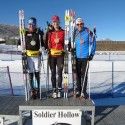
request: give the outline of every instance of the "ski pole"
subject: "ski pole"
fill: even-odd
[[[39,88],[40,99],[40,101],[42,97],[41,96],[42,92],[41,87],[41,82],[40,83]],[[41,51],[40,60],[40,74],[39,75],[41,76],[41,62],[42,53]],[[40,82],[41,81],[41,78],[40,76]]]
[[[49,93],[49,52],[47,55],[47,67],[46,80],[46,89],[47,89],[46,93],[46,97],[48,97]]]
[[[88,71],[89,69],[88,73],[89,77],[88,75],[89,79],[88,80],[89,82],[89,98],[90,100],[91,89],[90,78],[90,74],[91,72],[89,67]],[[96,42],[95,41],[96,37],[97,39],[96,30],[96,26],[94,26],[93,33],[94,33],[92,37],[92,42]],[[94,43],[91,45],[90,40],[90,38],[89,39],[89,56],[90,56],[93,46]],[[90,37],[90,35],[88,36]]]
[[[82,80],[82,88],[81,93],[81,97],[84,97],[84,92],[83,94],[84,88],[84,86],[87,75],[89,67],[89,61],[87,61],[86,70],[85,71],[84,78],[82,78],[83,82]]]
[[[90,99],[90,95],[91,89],[90,91],[91,87],[90,89],[91,85],[90,87],[90,69],[88,69],[88,77],[89,89],[89,101]]]
[[[22,64],[24,64],[25,65],[25,72],[24,69],[23,69],[23,80],[25,84],[25,99],[27,101],[29,100],[29,92],[28,92],[28,82],[27,82],[28,81],[28,78],[27,78],[27,69],[26,68],[25,60],[24,59],[22,59]],[[24,58],[24,57],[23,57]],[[23,68],[24,68],[24,67]]]
[[[41,65],[42,65],[42,68],[43,68],[43,72],[45,74],[45,69],[44,69],[44,59],[43,59],[43,55],[41,51],[41,55],[40,55],[40,69],[41,69]],[[40,88],[39,89],[41,89],[39,90],[40,91],[40,101],[42,99],[42,95],[41,95],[42,94],[41,82],[40,82]],[[40,75],[41,75],[41,72],[40,72]],[[41,64],[41,62],[43,63]],[[40,71],[42,71],[40,70]],[[42,58],[42,59],[41,59]],[[41,77],[40,77],[41,78]]]

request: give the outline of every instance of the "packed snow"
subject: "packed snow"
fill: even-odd
[[[90,83],[91,89],[91,93],[94,94],[107,94],[107,93],[115,95],[124,95],[125,93],[125,88],[124,90],[125,84],[125,59],[125,51],[97,51],[93,60],[93,61],[90,62],[89,75],[88,83]],[[21,55],[13,54],[5,54],[1,53],[0,56],[0,67],[5,67],[9,66],[10,73],[13,87],[14,89],[14,94],[17,95],[23,95],[24,93],[24,83],[22,70],[22,66]],[[8,77],[6,76],[5,75],[6,70],[2,71],[1,69],[0,72],[0,93],[3,94],[8,93],[7,89],[5,85],[9,83]],[[43,66],[42,64],[41,70],[41,86],[44,87],[46,86],[46,82],[47,74],[46,76],[47,68],[47,56],[43,53],[44,56],[43,57],[44,61],[41,63],[44,64],[44,69],[43,71]],[[71,57],[69,54],[69,85],[70,89],[73,85],[72,84],[72,77],[71,72],[72,74],[71,65],[71,60],[70,62]],[[2,45],[0,48],[1,49],[5,51],[10,50],[8,51],[14,50],[18,50],[17,46],[13,46],[13,47]],[[3,91],[2,91],[4,87],[7,92]],[[51,86],[51,79],[49,79],[50,81],[50,88]],[[51,73],[50,76],[48,77],[51,77]]]

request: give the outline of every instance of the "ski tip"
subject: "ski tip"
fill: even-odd
[[[94,26],[94,29],[96,29],[96,26]]]
[[[24,10],[22,9],[20,9],[19,12],[24,12]]]
[[[24,10],[19,10],[19,19],[24,19]]]
[[[68,8],[67,12],[67,16],[71,15],[70,14],[70,10]]]
[[[67,10],[65,10],[65,15],[67,15]]]

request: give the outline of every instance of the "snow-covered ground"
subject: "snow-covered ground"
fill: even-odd
[[[125,61],[97,61],[95,60],[90,62],[90,70],[89,79],[91,87],[91,93],[98,93],[102,94],[115,92],[123,94],[125,93],[125,89],[123,89],[125,86]],[[14,93],[17,95],[23,94],[24,87],[22,69],[21,60],[9,61],[4,61],[0,60],[0,67],[4,67],[9,66],[11,78],[14,90]],[[44,61],[45,75],[42,67],[41,70],[41,84],[44,88],[45,87],[46,81],[46,72],[47,62],[46,57]],[[6,82],[8,82],[5,76],[2,77],[2,73],[1,73],[0,82],[2,83],[0,86],[0,87],[4,87]],[[71,74],[68,76],[70,76],[69,79],[70,87],[72,87],[72,81]],[[69,62],[69,73],[71,73],[71,62]],[[6,79],[3,81],[4,77]],[[51,85],[51,80],[50,83]],[[2,72],[4,71],[0,71]]]
[[[125,93],[125,51],[97,51],[95,55],[94,60],[90,62],[90,66],[89,81],[91,88],[91,93],[95,94],[96,93],[103,94],[110,93],[108,94],[114,93],[115,95],[120,94],[124,95]],[[18,95],[24,94],[24,86],[22,70],[21,57],[21,55],[4,54],[0,54],[0,67],[6,67],[9,66],[10,73],[13,87],[14,88],[14,92],[17,96]],[[0,94],[3,87],[6,88],[5,85],[8,84],[8,78],[4,72],[6,72],[6,70],[4,70],[1,68],[0,69]],[[44,87],[45,87],[46,81],[46,69],[47,65],[46,54],[44,57],[44,63],[45,75],[42,67],[41,70],[41,86]],[[4,45],[0,45],[0,50],[5,51],[9,51],[14,50],[14,51],[18,50],[17,46],[9,46],[2,44]],[[69,79],[69,86],[72,87],[71,66],[71,61],[69,61],[69,74],[70,72]],[[50,83],[51,85],[51,80]]]
[[[97,51],[93,61],[90,62],[89,79],[91,94],[96,106],[119,105],[124,105],[125,103],[125,51],[119,52],[121,51],[113,52],[107,52]],[[7,71],[6,68],[2,68],[9,66],[10,73],[15,96],[16,95],[23,95],[24,93],[24,86],[22,70],[21,57],[20,55],[2,54],[0,54],[0,94],[9,94],[12,92],[7,90],[9,81],[6,71]],[[44,63],[45,73],[44,75],[43,68],[41,68],[41,86],[45,88],[46,80],[46,71],[47,63],[46,56],[44,56]],[[0,117],[4,117],[8,120],[9,124],[12,123],[16,123],[18,120],[18,116],[1,116],[0,114]],[[72,75],[70,74],[69,80],[70,86],[71,88],[72,86]],[[69,62],[69,72],[71,73],[71,62]],[[105,94],[105,99],[100,97],[104,97]],[[7,49],[3,47],[3,49],[5,49],[6,50]],[[15,49],[16,51],[16,46]],[[51,85],[51,80],[50,83]],[[89,83],[88,86],[89,88]],[[4,87],[4,92],[3,90]],[[121,97],[118,96],[123,96]]]

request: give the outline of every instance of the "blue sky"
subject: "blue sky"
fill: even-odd
[[[61,19],[61,24],[63,28],[64,26],[64,11],[67,9],[74,9],[76,12],[76,16],[78,17],[82,17],[84,20],[87,27],[93,28],[94,24],[95,26],[96,24],[97,30],[98,39],[103,39],[108,38],[114,40],[125,40],[125,0],[1,0],[0,15],[0,23],[16,25],[18,25],[18,11],[19,9],[23,9],[25,10],[26,20],[27,21],[30,16],[35,16],[38,20],[38,22],[39,26],[45,28],[46,24],[46,21],[49,21],[52,15],[59,15]]]

